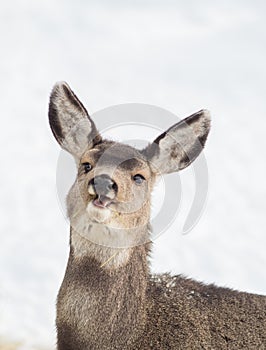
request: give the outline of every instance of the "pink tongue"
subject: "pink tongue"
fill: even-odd
[[[93,204],[99,207],[105,207],[110,203],[110,199],[109,198],[104,196],[101,196],[97,198],[93,201],[95,203]]]

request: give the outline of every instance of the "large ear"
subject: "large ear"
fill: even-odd
[[[92,147],[94,143],[100,142],[101,138],[99,135],[94,123],[89,116],[88,112],[71,89],[66,82],[59,82],[55,84],[51,93],[49,107],[49,120],[50,126],[55,137],[61,147],[71,153],[75,157],[80,157],[87,147]]]
[[[152,169],[156,173],[171,173],[183,169],[193,162],[202,151],[210,129],[210,113],[206,110],[201,110],[174,125],[165,132],[155,139],[155,141],[142,151],[149,161]]]

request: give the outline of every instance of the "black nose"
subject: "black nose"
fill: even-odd
[[[90,179],[89,185],[92,185],[97,195],[108,195],[109,192],[113,190],[116,192],[117,192],[117,184],[108,176],[110,175],[103,174],[97,176],[91,180]]]

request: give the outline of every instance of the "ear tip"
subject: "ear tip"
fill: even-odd
[[[200,129],[202,133],[208,133],[211,127],[211,115],[209,110],[205,109],[202,109],[197,112],[184,119],[185,123],[191,126],[193,125],[198,126],[198,131],[200,131]]]
[[[64,88],[68,88],[66,89],[70,90],[70,88],[67,82],[65,81],[57,81],[54,85],[52,89],[52,93],[62,91]]]
[[[67,82],[62,80],[63,81],[57,81],[55,84],[55,86],[60,86],[60,87],[64,85],[65,86],[69,86]]]
[[[205,120],[210,122],[211,120],[211,114],[209,110],[207,109],[203,109],[201,110],[197,113],[201,114],[202,118],[205,119]]]
[[[198,112],[201,122],[202,125],[205,130],[205,132],[209,133],[211,126],[211,114],[209,110],[207,109],[203,109]]]

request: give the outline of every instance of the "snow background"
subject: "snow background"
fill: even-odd
[[[174,225],[155,242],[152,263],[152,271],[168,271],[185,274],[200,280],[252,292],[266,294],[265,252],[266,170],[265,150],[266,146],[265,84],[266,72],[265,21],[266,3],[258,0],[214,1],[173,1],[169,0],[103,1],[68,0],[18,1],[1,2],[0,22],[1,42],[0,88],[1,100],[1,169],[0,224],[1,234],[0,257],[0,337],[20,340],[25,344],[21,349],[32,349],[39,344],[52,349],[55,343],[55,298],[63,276],[68,252],[68,224],[63,215],[57,199],[55,180],[59,148],[50,131],[47,117],[48,97],[53,84],[59,80],[66,80],[91,112],[116,104],[131,102],[144,103],[163,107],[182,118],[204,107],[211,110],[213,119],[212,130],[205,152],[210,177],[208,202],[203,216],[195,228],[187,235],[181,235],[180,231],[193,194],[193,179],[188,169],[182,173],[184,204]]]

